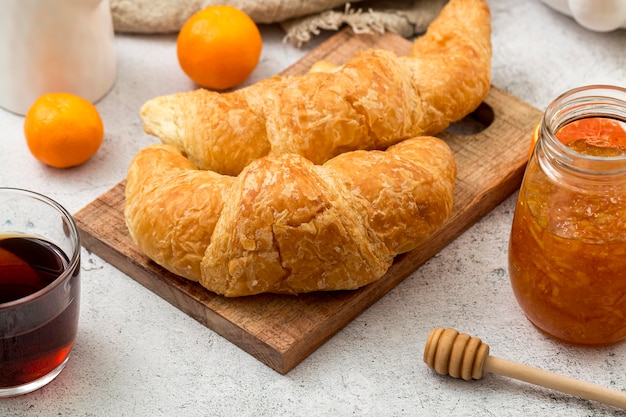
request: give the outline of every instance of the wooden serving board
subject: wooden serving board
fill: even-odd
[[[298,296],[266,294],[240,298],[225,298],[170,273],[143,256],[134,245],[126,229],[123,214],[125,181],[121,182],[77,213],[75,217],[84,246],[169,302],[280,373],[285,374],[336,333],[518,188],[527,159],[531,133],[540,117],[540,111],[493,86],[484,103],[458,127],[478,125],[483,130],[470,135],[455,133],[458,129],[450,128],[438,135],[452,147],[457,160],[458,172],[452,216],[442,228],[426,242],[411,252],[398,256],[386,275],[378,281],[358,290],[307,294]],[[396,35],[355,35],[348,29],[335,35],[283,73],[290,74],[306,72],[314,62],[324,59],[341,65],[358,51],[369,48],[389,49],[401,55],[408,52],[411,42]]]

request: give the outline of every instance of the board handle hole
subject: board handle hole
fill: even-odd
[[[459,136],[467,136],[476,135],[488,128],[493,122],[495,117],[493,108],[483,101],[474,111],[459,121],[450,124],[445,131],[451,134]]]

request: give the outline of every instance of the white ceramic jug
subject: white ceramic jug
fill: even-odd
[[[621,28],[626,28],[626,0],[540,0],[544,3],[558,11],[574,18],[578,24],[590,30],[602,32],[612,31]]]
[[[110,90],[116,78],[116,60],[112,19],[108,0],[1,0],[0,5],[0,106],[12,112],[23,115],[39,95],[49,92],[69,92],[80,96],[92,102],[99,100]]]

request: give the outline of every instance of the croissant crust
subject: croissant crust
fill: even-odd
[[[235,176],[253,160],[269,154],[298,153],[318,165],[345,151],[361,149],[382,149],[410,137],[436,134],[474,110],[482,101],[490,88],[491,30],[489,9],[484,0],[451,0],[431,24],[426,34],[416,39],[409,54],[401,57],[389,51],[374,49],[362,51],[341,67],[317,64],[307,75],[277,76],[232,92],[222,93],[201,89],[152,98],[142,106],[141,111],[145,131],[180,149],[200,168]]]
[[[199,283],[211,291],[228,296],[250,295],[264,292],[291,293],[358,288],[382,277],[397,254],[411,250],[440,227],[451,212],[456,167],[453,154],[445,142],[432,136],[406,140],[383,151],[353,151],[339,155],[320,166],[296,154],[271,155],[254,160],[236,178],[198,169],[176,148],[170,145],[153,145],[140,151],[132,161],[127,177],[125,218],[132,237],[143,253],[172,272]]]
[[[224,296],[242,296],[266,292],[285,293],[356,289],[383,277],[396,255],[414,249],[439,229],[451,213],[456,167],[453,154],[445,142],[432,136],[476,108],[487,94],[490,84],[490,15],[485,0],[450,0],[425,34],[414,42],[410,54],[401,57],[384,50],[365,50],[340,67],[320,61],[306,75],[271,78],[227,94],[200,90],[153,98],[140,109],[146,131],[159,137],[165,144],[153,145],[139,152],[132,161],[127,175],[125,217],[130,234],[141,251],[164,268]]]

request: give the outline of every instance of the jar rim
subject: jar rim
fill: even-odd
[[[553,102],[548,105],[540,123],[541,141],[554,156],[569,167],[588,173],[600,172],[605,173],[626,171],[626,154],[614,156],[599,156],[584,154],[573,149],[564,144],[557,138],[555,133],[562,127],[575,121],[586,118],[609,118],[626,123],[626,88],[610,85],[595,84],[571,89],[558,96]],[[578,161],[586,161],[587,168],[582,168],[574,163]],[[607,172],[607,166],[614,166]]]

